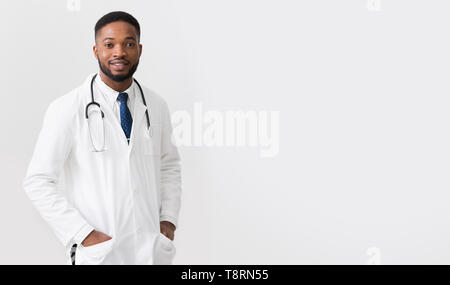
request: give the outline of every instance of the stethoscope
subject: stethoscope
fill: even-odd
[[[106,150],[105,145],[105,131],[104,124],[103,119],[104,121],[104,115],[103,111],[102,111],[99,103],[95,101],[94,97],[93,86],[94,81],[97,75],[96,73],[92,78],[90,85],[91,101],[91,102],[86,105],[85,112],[86,119],[88,122],[89,133],[91,138],[92,145],[94,149],[93,151],[96,152],[102,152]],[[96,148],[92,135],[91,129],[89,121],[88,110],[91,105],[96,105],[99,109],[101,113],[101,116],[103,128],[103,146],[99,149]],[[148,108],[146,103],[143,91],[140,85],[137,80],[133,78],[135,83],[136,83],[139,88],[141,95],[142,101],[146,108],[147,106],[146,112],[147,126],[148,134],[151,138],[152,134],[150,126],[150,121],[148,112]]]

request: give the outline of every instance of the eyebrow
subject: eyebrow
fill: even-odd
[[[105,37],[103,41],[112,40],[116,39],[115,38],[109,37],[106,38]],[[131,39],[132,40],[136,41],[135,37],[129,36],[130,37],[126,37],[125,40]]]

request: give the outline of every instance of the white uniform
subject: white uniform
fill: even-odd
[[[65,247],[69,264],[72,245],[77,243],[76,264],[171,264],[175,253],[175,243],[160,233],[160,221],[164,220],[172,222],[178,229],[177,223],[181,202],[181,176],[180,157],[177,149],[171,140],[172,129],[169,110],[164,99],[142,85],[149,112],[152,135],[147,132],[146,109],[137,86],[133,83],[134,92],[133,121],[129,146],[126,137],[111,103],[97,81],[94,85],[95,101],[99,103],[104,114],[105,142],[106,152],[94,152],[85,115],[85,107],[91,100],[90,90],[91,74],[81,86],[51,102],[46,112],[43,124],[24,182],[24,190],[41,215],[48,223]],[[112,236],[111,240],[91,246],[83,247],[80,242],[94,229]]]

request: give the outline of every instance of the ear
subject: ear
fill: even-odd
[[[97,60],[98,58],[98,50],[96,45],[94,45],[93,48],[94,55]]]
[[[139,58],[141,56],[142,52],[142,44],[139,44],[140,50]]]

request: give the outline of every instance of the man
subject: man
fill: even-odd
[[[171,264],[176,251],[173,242],[181,201],[181,174],[179,153],[171,140],[172,129],[169,110],[165,100],[144,86],[140,86],[133,78],[142,52],[139,22],[126,12],[112,12],[99,19],[95,26],[95,44],[92,50],[99,63],[99,73],[88,77],[82,85],[52,102],[46,112],[43,125],[24,182],[24,189],[38,211],[65,246],[69,264]],[[97,146],[99,134],[104,138],[104,145]],[[94,110],[99,107],[102,116],[96,116]],[[100,128],[95,128],[94,120],[102,124]],[[95,104],[87,105],[95,100]],[[91,83],[93,92],[91,96]]]

